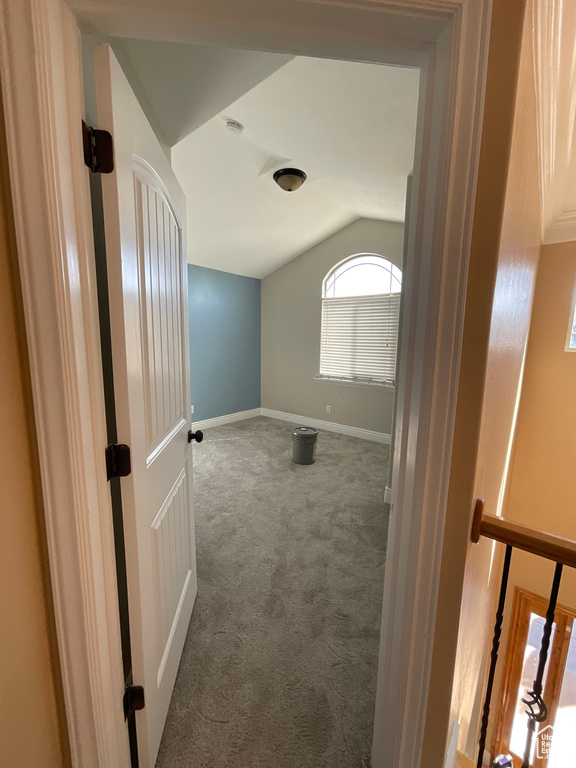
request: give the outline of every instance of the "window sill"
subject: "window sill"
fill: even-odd
[[[313,376],[313,380],[317,383],[339,386],[382,390],[394,392],[395,388],[395,385],[382,383],[369,382],[353,381],[342,379],[330,378],[319,376]]]

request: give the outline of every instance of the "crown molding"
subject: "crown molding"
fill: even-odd
[[[533,0],[532,5],[534,74],[537,109],[537,132],[540,184],[542,237],[544,243],[559,242],[568,239],[576,239],[576,224],[574,220],[576,204],[576,62],[574,58],[574,40],[576,36],[576,9],[573,3],[562,0]]]
[[[576,241],[576,210],[570,210],[561,212],[548,227],[544,233],[543,244],[549,244],[573,241]]]

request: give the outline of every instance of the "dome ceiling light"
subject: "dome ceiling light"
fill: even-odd
[[[294,191],[300,188],[307,178],[307,175],[302,170],[293,168],[283,168],[275,172],[273,176],[274,181],[285,191],[290,192]]]

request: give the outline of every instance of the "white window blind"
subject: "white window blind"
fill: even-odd
[[[322,323],[320,377],[371,383],[394,383],[395,379],[400,300],[400,292],[385,295],[336,298],[324,298],[322,305]]]

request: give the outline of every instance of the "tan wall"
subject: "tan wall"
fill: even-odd
[[[576,540],[576,492],[574,482],[574,462],[576,411],[576,352],[566,352],[564,348],[570,317],[572,295],[576,281],[576,242],[542,246],[522,395],[518,418],[517,434],[511,470],[510,488],[506,516],[532,527]],[[511,571],[511,584],[520,586],[545,596],[549,595],[553,565],[518,551],[514,556]],[[559,601],[576,609],[576,570],[564,569]]]
[[[447,733],[452,722],[460,723],[459,746],[463,750],[468,742],[469,721],[474,720],[477,686],[484,674],[484,654],[492,622],[491,546],[487,544],[468,545],[472,502],[475,496],[486,497],[488,511],[495,513],[501,504],[529,322],[539,245],[539,213],[535,110],[529,23],[524,26],[524,0],[495,0],[493,7],[487,89],[465,321],[462,367],[458,394],[457,417],[448,504],[429,705],[427,715],[422,768],[440,768],[444,760]],[[462,605],[459,635],[457,607]],[[522,42],[522,59],[518,78],[519,54]],[[517,103],[514,95],[518,81]]]
[[[0,443],[0,478],[2,521],[2,534],[0,538],[0,622],[0,768],[61,768],[69,764],[68,748],[64,738],[63,710],[52,625],[50,592],[47,577],[41,502],[39,496],[30,390],[18,283],[14,262],[14,246],[7,180],[3,116],[0,112],[0,421],[2,439]]]
[[[515,121],[490,336],[490,342],[474,489],[474,496],[486,499],[486,513],[502,515],[509,472],[520,395],[523,384],[522,377],[541,240],[535,92],[534,88],[531,13],[528,9],[524,30],[517,97]],[[484,671],[492,637],[495,603],[501,570],[502,547],[482,539],[479,544],[470,546],[466,566],[451,717],[460,723],[458,747],[470,757],[476,757],[478,725],[485,691]]]
[[[576,351],[565,351],[573,291],[576,284],[576,242],[543,246],[541,255],[526,362],[525,379],[520,407],[507,511],[507,517],[570,538],[576,538],[576,491],[574,476],[576,437]]]
[[[506,517],[534,528],[576,540],[576,490],[574,482],[574,463],[576,412],[576,352],[566,352],[564,348],[570,319],[571,302],[576,279],[576,242],[542,246],[538,272],[521,400],[519,409],[515,444],[510,473],[509,492],[506,507]],[[547,598],[550,591],[554,568],[552,563],[520,551],[514,551],[509,580],[510,587],[501,646],[506,647],[514,586],[519,586]],[[559,598],[562,604],[576,608],[576,569],[564,568]]]
[[[401,267],[403,244],[403,224],[360,219],[341,230],[262,280],[262,407],[390,434],[393,403],[393,390],[371,389],[320,383],[312,380],[319,372],[321,321],[321,293],[322,281],[330,269],[344,258],[357,253],[379,253]],[[331,414],[326,414],[326,404],[331,406]]]

